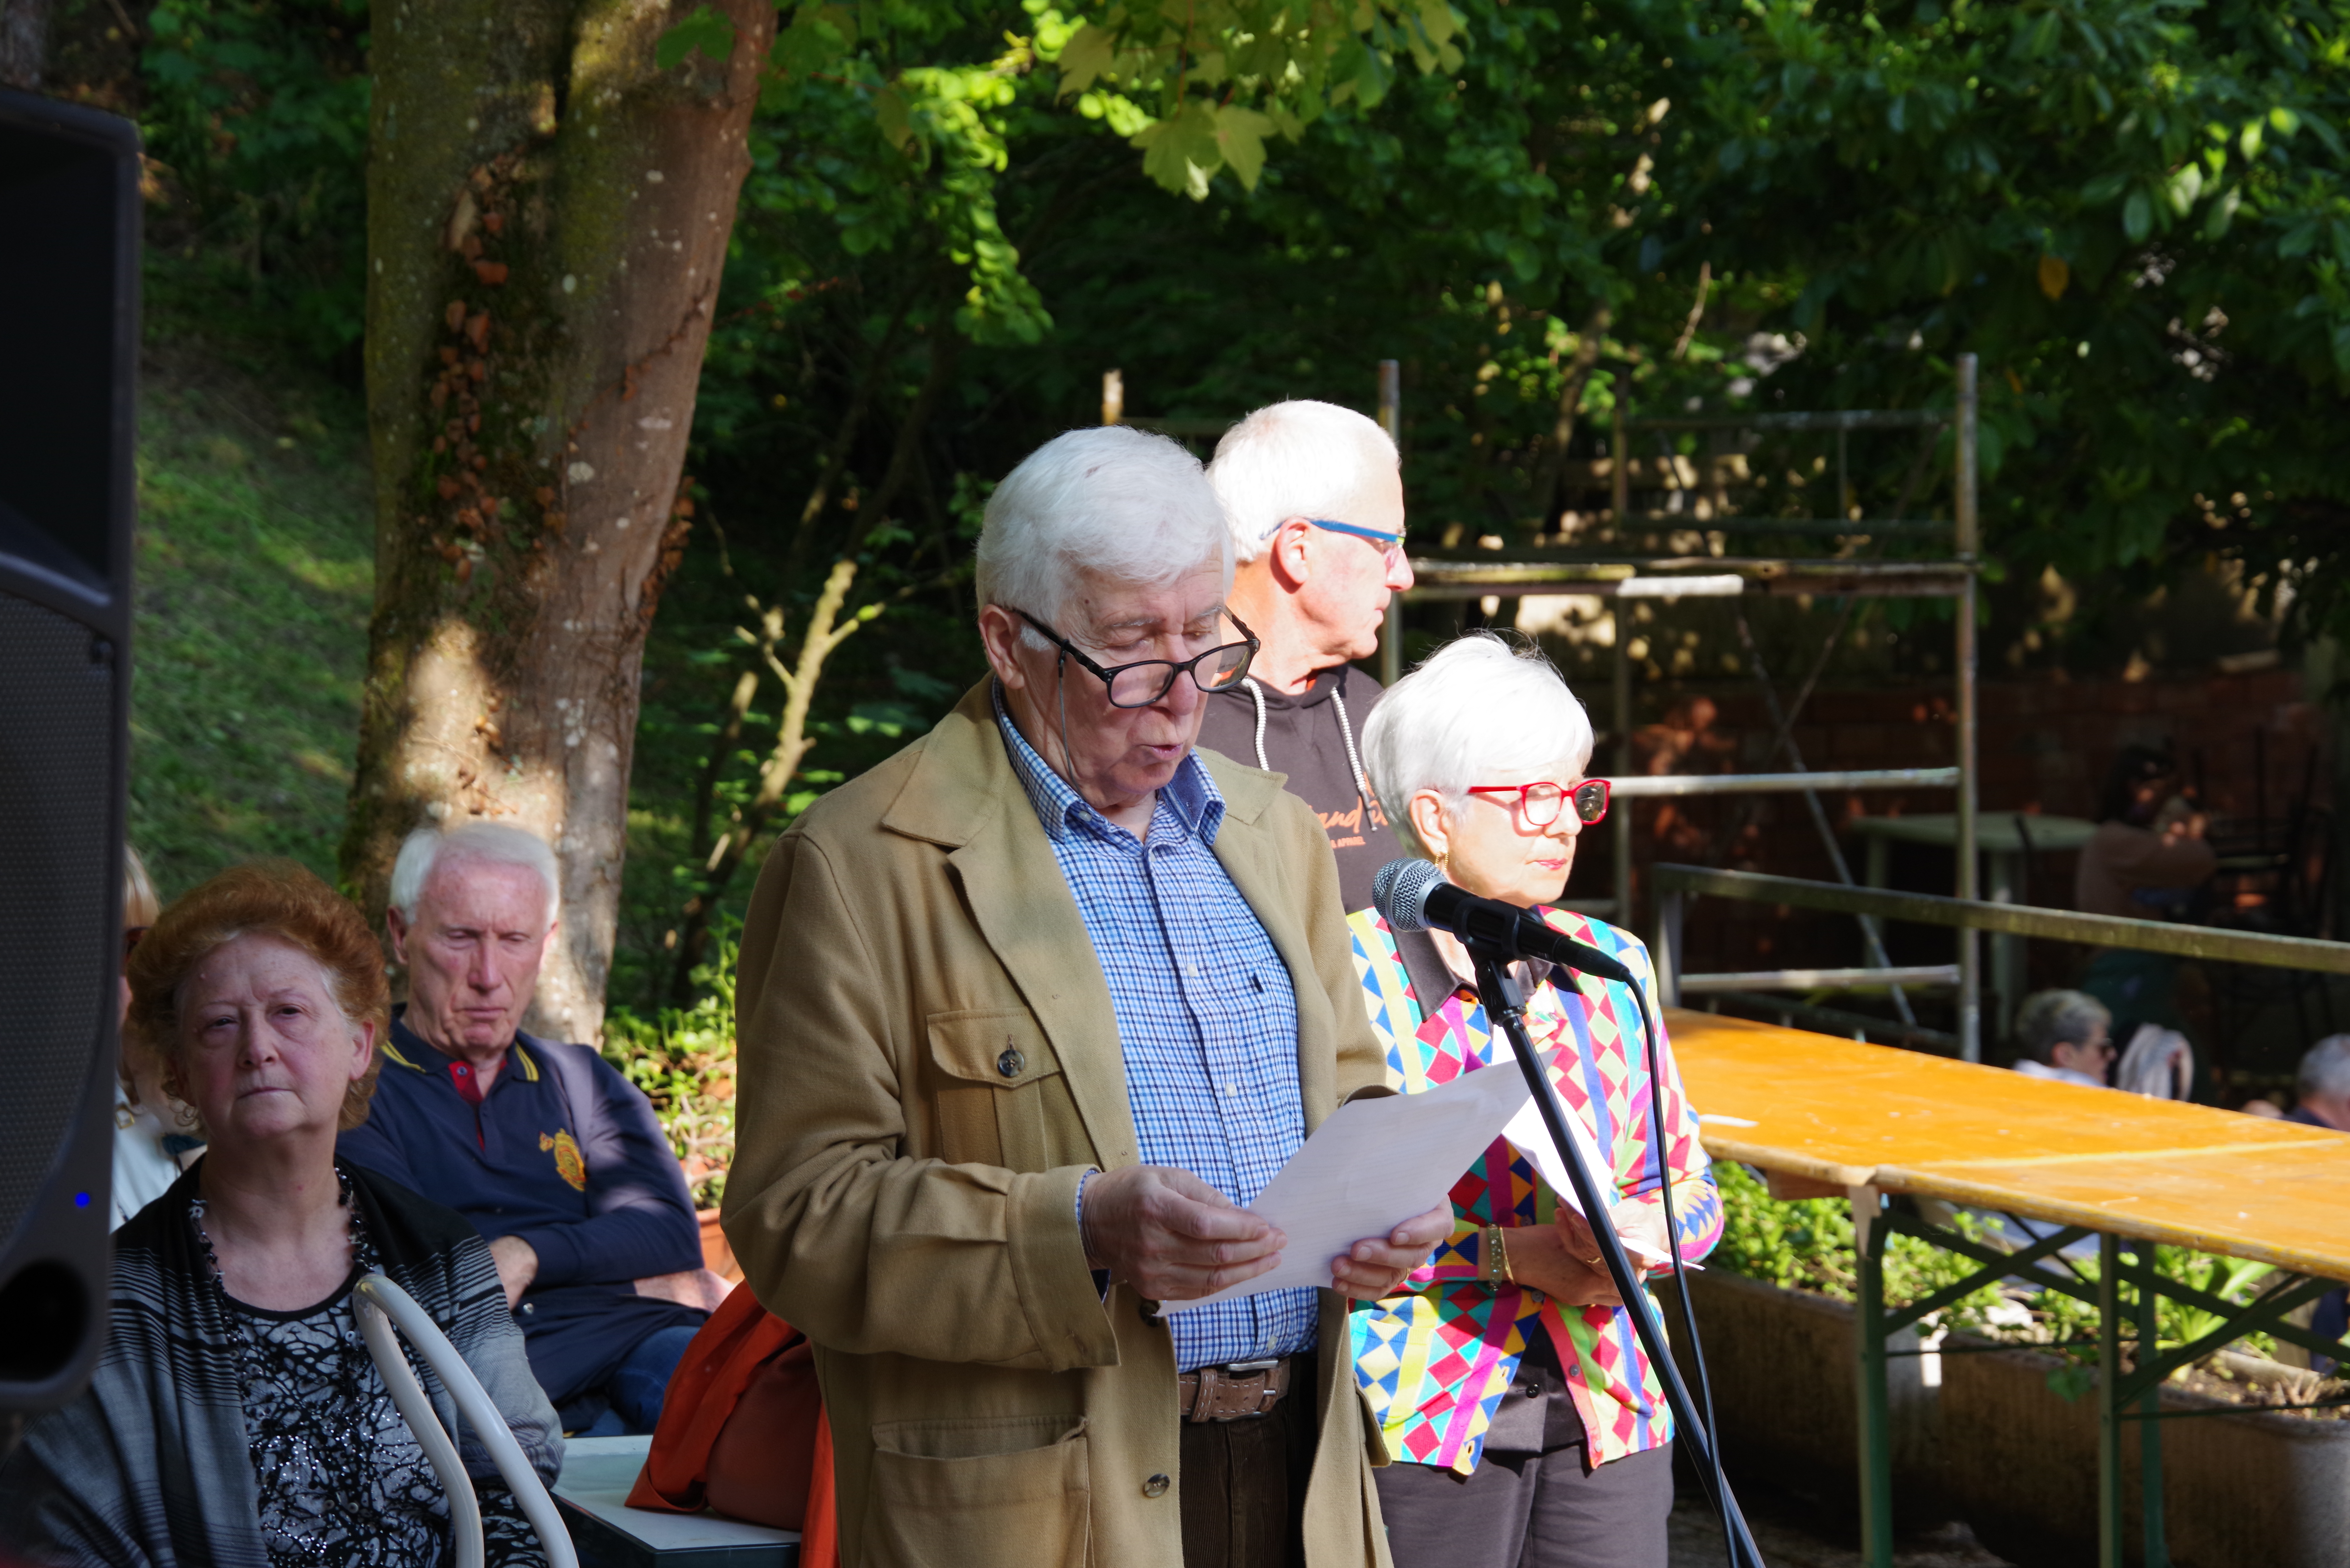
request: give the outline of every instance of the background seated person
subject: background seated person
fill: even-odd
[[[702,1269],[699,1227],[681,1168],[645,1096],[588,1046],[549,1042],[520,1031],[556,920],[559,884],[553,852],[536,836],[511,826],[477,823],[449,831],[421,828],[407,839],[394,866],[388,922],[394,950],[409,970],[410,1002],[394,1010],[373,1116],[343,1138],[342,1154],[462,1212],[485,1238],[527,1343],[532,1367],[572,1434],[598,1436],[650,1432],[677,1360],[725,1288]]]
[[[2016,1071],[2032,1077],[2099,1087],[2108,1086],[2107,1073],[2116,1051],[2110,1038],[2110,1013],[2104,1003],[2082,992],[2056,990],[2036,993],[2024,1001],[2017,1014],[2017,1033],[2026,1054],[2013,1064]]]
[[[73,1403],[34,1422],[0,1478],[0,1549],[26,1561],[70,1564],[268,1563],[433,1564],[453,1552],[445,1492],[388,1392],[355,1324],[351,1289],[360,1275],[379,1269],[419,1301],[470,1366],[542,1478],[552,1481],[562,1461],[554,1413],[532,1375],[486,1245],[459,1216],[335,1155],[336,1133],[367,1116],[387,998],[380,953],[363,917],[305,869],[283,862],[225,871],[165,910],[131,956],[130,1032],[158,1062],[172,1096],[196,1110],[211,1139],[203,1159],[116,1232],[108,1343],[90,1386]],[[536,1535],[469,1429],[463,1450],[483,1511],[488,1563],[515,1568],[545,1563]],[[420,1357],[420,1376],[444,1425],[457,1430],[455,1404]]]
[[[2216,872],[2217,854],[2204,837],[2206,819],[2182,797],[2177,763],[2168,753],[2139,746],[2124,747],[2110,769],[2099,807],[2097,830],[2080,854],[2075,880],[2075,906],[2085,912],[2126,919],[2190,919],[2197,890]],[[2079,989],[2106,1004],[2113,1038],[2126,1044],[2146,1023],[2192,1036],[2179,1002],[2180,961],[2170,955],[2113,948],[2096,954],[2083,976]],[[2191,1099],[2203,1097],[2199,1063]]]
[[[165,1096],[161,1087],[161,1064],[126,1029],[120,1039],[115,1100],[115,1131],[112,1148],[110,1229],[118,1229],[172,1187],[203,1146],[203,1137],[195,1136],[193,1112]],[[122,888],[123,948],[127,971],[128,956],[156,921],[161,907],[147,868],[135,848],[125,846]],[[121,1008],[126,1018],[131,992],[127,977],[120,986]]]
[[[2320,1040],[2304,1054],[2298,1067],[2295,1107],[2282,1116],[2286,1121],[2350,1132],[2350,1033],[2337,1033]]]

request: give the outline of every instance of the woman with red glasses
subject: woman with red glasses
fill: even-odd
[[[1395,1463],[1375,1472],[1396,1568],[1664,1568],[1671,1498],[1670,1419],[1660,1386],[1586,1224],[1502,1138],[1453,1187],[1454,1231],[1397,1293],[1349,1318],[1358,1376]],[[1648,987],[1652,973],[1643,944],[1618,928],[1559,909],[1583,828],[1605,817],[1608,782],[1586,776],[1594,734],[1582,707],[1541,652],[1480,633],[1448,645],[1387,692],[1362,735],[1365,768],[1407,848],[1469,893],[1536,908],[1563,933],[1616,956]],[[1664,1254],[1664,1182],[1683,1259],[1700,1259],[1719,1241],[1722,1209],[1666,1041],[1658,1039],[1663,1105],[1653,1104],[1639,1002],[1627,985],[1544,966],[1521,966],[1528,1027],[1569,1113],[1580,1117],[1612,1168],[1593,1173],[1617,1191],[1617,1226]],[[1511,1049],[1478,1003],[1467,953],[1443,931],[1396,932],[1367,909],[1349,919],[1367,1008],[1386,1053],[1388,1085],[1410,1094],[1491,1066],[1515,1072]],[[1658,1169],[1651,1124],[1661,1116],[1667,1170]]]

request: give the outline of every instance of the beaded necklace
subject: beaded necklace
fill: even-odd
[[[191,1203],[191,1217],[228,1324],[261,1503],[263,1533],[274,1563],[290,1568],[400,1560],[400,1538],[415,1529],[414,1458],[381,1451],[388,1391],[348,1317],[349,1288],[300,1318],[284,1319],[273,1338],[252,1310],[232,1298],[204,1221],[207,1207],[201,1196]],[[346,1172],[338,1167],[338,1203],[346,1214],[354,1278],[379,1266]],[[387,1507],[396,1497],[410,1507]]]

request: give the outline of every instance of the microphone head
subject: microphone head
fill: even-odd
[[[1430,892],[1445,880],[1440,870],[1430,861],[1404,857],[1389,862],[1376,874],[1374,884],[1374,905],[1392,930],[1417,930],[1425,929],[1425,907]]]

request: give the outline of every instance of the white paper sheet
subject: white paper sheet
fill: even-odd
[[[1530,1096],[1504,1128],[1503,1136],[1529,1158],[1561,1202],[1579,1214],[1584,1214],[1565,1167],[1540,1116],[1539,1108]],[[1669,1262],[1669,1256],[1614,1222],[1616,1194],[1611,1165],[1602,1158],[1594,1137],[1580,1117],[1570,1113],[1564,1118],[1586,1170],[1590,1172],[1610,1208],[1609,1221],[1629,1253],[1653,1263]]]
[[[1354,1100],[1338,1108],[1271,1180],[1248,1210],[1276,1224],[1288,1237],[1282,1262],[1269,1272],[1198,1301],[1162,1303],[1162,1312],[1174,1312],[1275,1289],[1329,1286],[1332,1262],[1360,1240],[1385,1235],[1397,1224],[1444,1203],[1451,1188],[1530,1098],[1523,1074],[1512,1061],[1463,1075],[1452,1083],[1419,1094]]]

